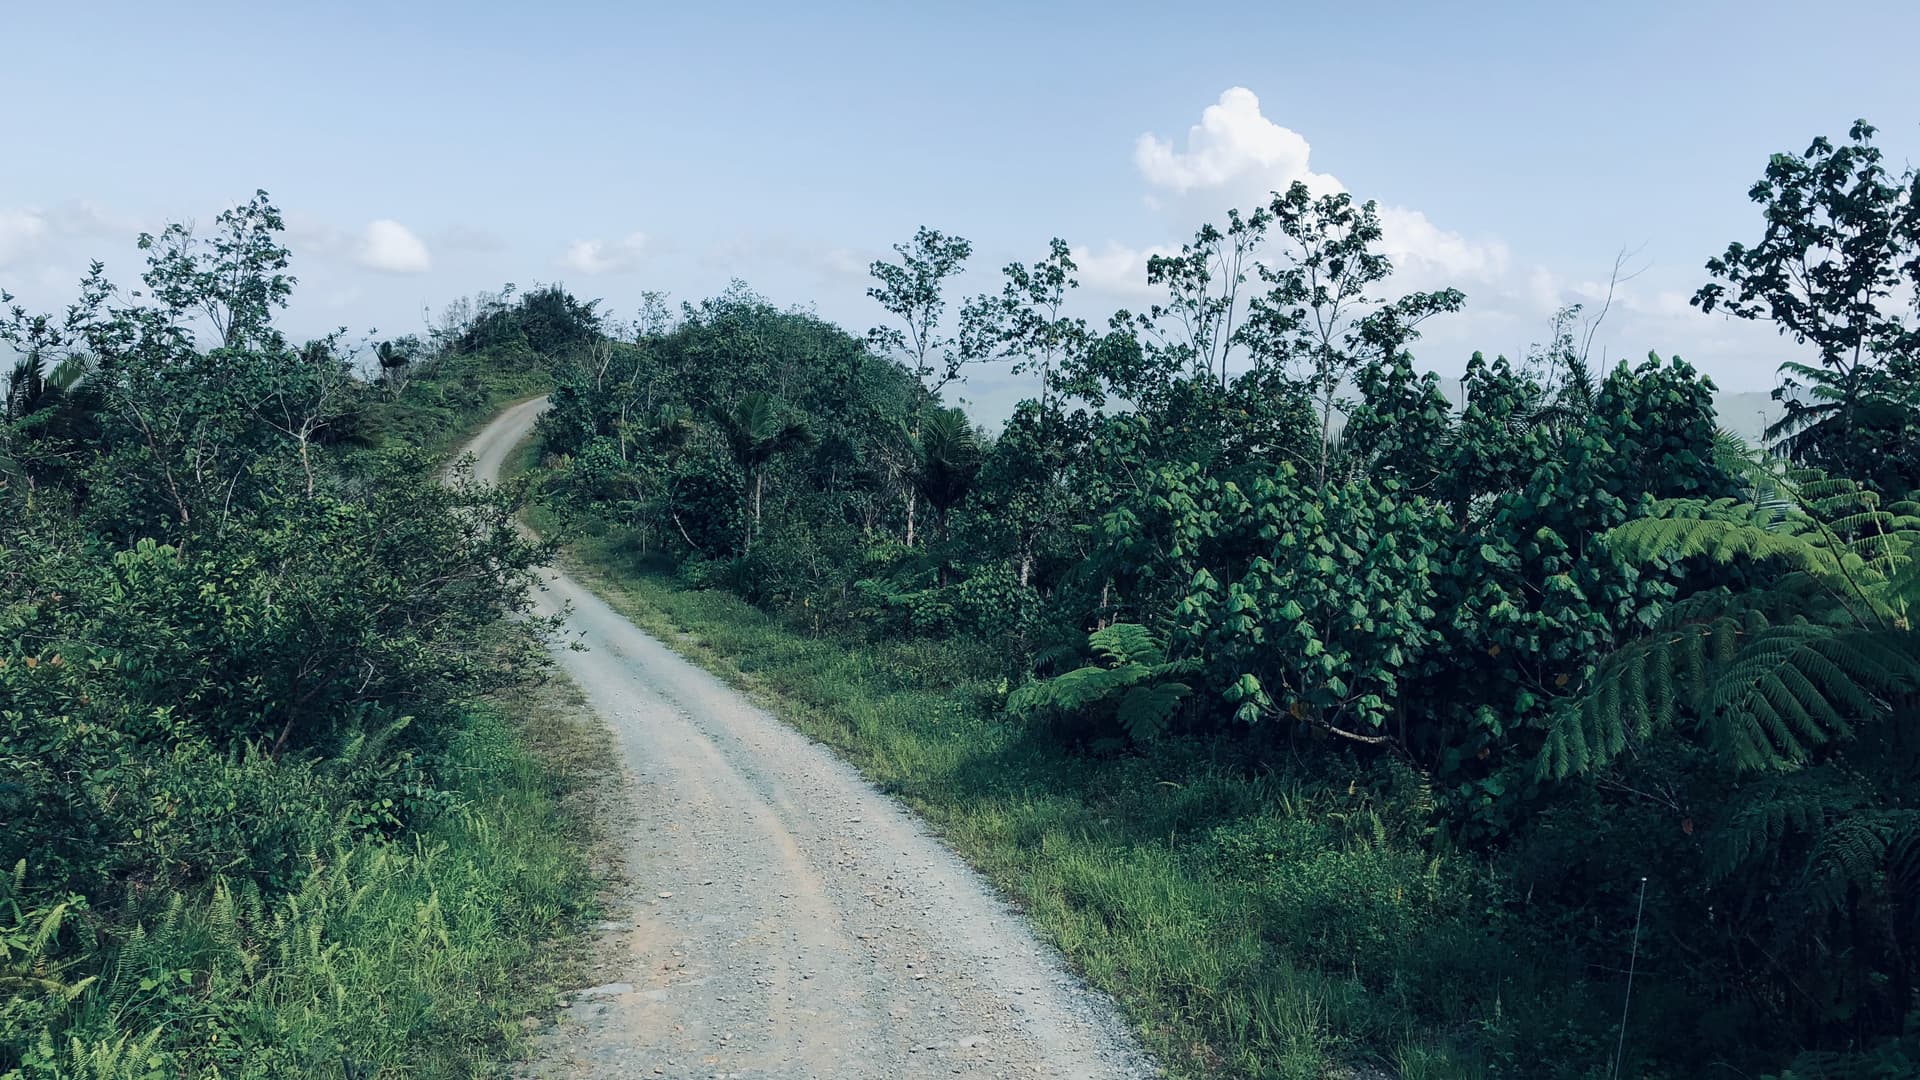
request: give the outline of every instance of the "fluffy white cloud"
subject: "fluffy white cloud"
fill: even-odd
[[[643,232],[634,232],[623,238],[611,241],[599,240],[584,240],[573,242],[561,261],[567,268],[589,275],[621,272],[633,269],[649,248],[648,238]]]
[[[363,232],[356,255],[359,263],[368,268],[390,273],[403,274],[423,273],[431,268],[431,255],[425,243],[407,227],[392,219],[379,219],[370,223]]]
[[[1258,96],[1245,87],[1232,87],[1202,112],[1200,122],[1189,129],[1184,150],[1171,140],[1146,132],[1137,139],[1133,162],[1149,185],[1182,197],[1169,211],[1195,220],[1179,220],[1181,227],[1194,227],[1201,220],[1220,217],[1228,207],[1248,208],[1301,180],[1318,195],[1347,190],[1336,176],[1311,170],[1311,146],[1305,137],[1265,116]],[[1384,248],[1411,288],[1494,280],[1506,273],[1510,257],[1506,245],[1497,239],[1476,240],[1438,226],[1416,209],[1386,205],[1380,208]],[[1143,276],[1147,250],[1131,254],[1115,248],[1104,255],[1109,263],[1137,262]]]
[[[1380,207],[1383,250],[1392,258],[1397,269],[1427,286],[1426,278],[1436,278],[1445,281],[1489,281],[1505,276],[1510,257],[1507,246],[1498,239],[1471,240],[1457,232],[1442,229],[1432,223],[1422,211],[1394,206]]]
[[[1319,194],[1343,190],[1333,177],[1314,173],[1309,169],[1310,145],[1303,136],[1264,117],[1257,95],[1243,87],[1233,87],[1222,93],[1217,103],[1204,109],[1200,122],[1189,129],[1185,151],[1176,148],[1172,141],[1146,132],[1137,139],[1133,161],[1150,185],[1183,194],[1200,189],[1241,187],[1246,180],[1266,190],[1280,190],[1300,179]]]

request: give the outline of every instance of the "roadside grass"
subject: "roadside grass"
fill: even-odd
[[[470,707],[439,768],[454,790],[452,807],[400,839],[313,854],[303,883],[289,896],[266,900],[248,883],[221,881],[197,897],[176,894],[130,929],[117,928],[98,983],[75,1002],[76,1012],[38,1040],[17,1076],[39,1080],[157,1080],[162,1077],[460,1078],[498,1075],[527,1049],[526,1016],[550,1009],[585,961],[577,929],[591,913],[598,883],[589,863],[595,830],[583,795],[612,755],[569,684],[551,683]]]
[[[478,352],[448,354],[414,376],[401,393],[379,403],[368,437],[377,444],[413,446],[439,456],[449,453],[510,403],[549,392],[553,385],[548,363],[530,350],[498,347]]]
[[[1467,859],[1431,853],[1430,798],[1409,770],[1249,762],[1231,745],[1175,741],[1142,754],[1103,756],[1067,749],[1056,737],[1011,723],[1000,710],[999,663],[956,643],[811,636],[722,591],[692,591],[616,532],[571,537],[567,568],[645,629],[751,694],[805,733],[838,749],[881,788],[905,801],[1016,902],[1089,981],[1121,1002],[1149,1046],[1176,1075],[1287,1078],[1400,1076],[1414,1080],[1539,1075],[1519,1062],[1545,1053],[1605,1070],[1603,1009],[1579,998],[1578,983],[1502,947],[1495,877]],[[552,513],[535,508],[534,527],[554,527]],[[1551,1075],[1588,1075],[1579,1065]]]

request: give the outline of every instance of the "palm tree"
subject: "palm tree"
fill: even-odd
[[[88,372],[89,364],[85,357],[73,356],[48,369],[42,357],[30,352],[16,363],[9,375],[6,386],[4,419],[10,422],[51,407],[70,392]]]
[[[936,515],[936,525],[943,529],[949,512],[965,499],[982,464],[980,443],[963,410],[956,408],[930,410],[922,419],[918,433],[909,436],[915,467],[914,484]]]
[[[376,349],[376,357],[382,370],[383,377],[390,387],[399,388],[405,369],[414,360],[411,352],[391,341],[381,341]]]
[[[731,453],[745,480],[745,500],[748,522],[745,546],[749,550],[761,519],[765,470],[780,455],[793,449],[814,444],[818,440],[805,421],[788,417],[779,402],[769,394],[755,391],[746,395],[730,410],[714,410],[712,416],[725,438]]]
[[[914,457],[914,485],[934,513],[936,529],[944,540],[948,516],[966,497],[983,462],[980,443],[963,409],[957,408],[932,409],[922,417],[917,432],[908,433],[908,442]],[[949,569],[943,556],[939,570],[940,583],[945,584]]]
[[[651,433],[654,444],[666,454],[670,460],[676,460],[685,449],[696,428],[693,418],[684,406],[669,403],[661,406],[653,412]]]

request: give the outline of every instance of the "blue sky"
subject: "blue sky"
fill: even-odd
[[[923,222],[974,239],[978,253],[963,292],[991,288],[1000,263],[1037,257],[1057,234],[1084,256],[1083,314],[1139,303],[1143,254],[1178,241],[1203,220],[1309,171],[1388,208],[1389,241],[1410,285],[1456,284],[1469,294],[1467,312],[1432,326],[1420,359],[1443,373],[1458,372],[1471,349],[1515,353],[1543,335],[1552,306],[1589,295],[1621,248],[1639,248],[1634,279],[1597,339],[1611,357],[1680,352],[1732,389],[1764,389],[1787,347],[1769,333],[1687,310],[1704,258],[1759,229],[1745,192],[1769,155],[1868,117],[1896,164],[1920,155],[1920,66],[1911,62],[1920,5],[1872,0],[1847,5],[1844,21],[1808,3],[1478,4],[1029,4],[644,5],[634,4],[59,4],[0,0],[0,105],[8,148],[0,174],[0,284],[40,307],[62,304],[90,255],[130,282],[139,268],[132,235],[173,218],[203,220],[262,186],[288,214],[301,288],[288,324],[301,333],[340,325],[392,335],[419,329],[421,307],[505,282],[558,281],[627,315],[647,288],[694,300],[740,276],[779,303],[805,303],[857,330],[875,321],[863,267]],[[989,376],[966,392],[991,410],[1022,388]]]

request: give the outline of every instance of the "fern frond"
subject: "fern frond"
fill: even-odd
[[[1706,868],[1710,882],[1723,882],[1761,857],[1784,848],[1793,837],[1809,837],[1821,830],[1828,815],[1857,808],[1857,800],[1849,787],[1835,783],[1830,769],[1815,768],[1754,781],[1741,789],[1734,806],[1706,836]]]
[[[1134,741],[1149,741],[1164,732],[1180,703],[1191,692],[1187,684],[1176,682],[1161,682],[1149,685],[1137,685],[1129,689],[1121,699],[1117,715],[1122,726]]]
[[[1860,813],[1839,818],[1820,834],[1807,860],[1804,887],[1810,908],[1819,915],[1843,910],[1850,892],[1870,890],[1886,862],[1897,821],[1892,814]]]
[[[1563,704],[1553,718],[1536,767],[1541,776],[1558,778],[1599,768],[1623,752],[1630,741],[1641,741],[1678,724],[1678,707],[1683,706],[1706,723],[1706,742],[1737,771],[1770,770],[1808,761],[1819,747],[1851,737],[1857,724],[1883,715],[1888,697],[1920,688],[1920,644],[1910,632],[1836,627],[1801,619],[1773,625],[1760,610],[1751,608],[1689,623],[1664,626],[1651,637],[1620,648],[1603,663],[1580,694]]]
[[[1606,538],[1611,549],[1630,562],[1675,561],[1702,556],[1723,565],[1737,561],[1775,561],[1823,579],[1840,579],[1845,571],[1840,558],[1817,539],[1796,531],[1768,528],[1756,522],[1752,515],[1729,516],[1670,516],[1635,519],[1608,531]],[[1720,509],[1709,504],[1694,504],[1708,513]]]
[[[1912,636],[1895,631],[1840,629],[1801,621],[1764,630],[1752,635],[1736,661],[1720,669],[1711,692],[1712,743],[1740,770],[1780,767],[1807,759],[1813,747],[1852,736],[1855,724],[1884,715],[1888,696],[1913,690],[1919,669]]]
[[[1676,724],[1678,703],[1698,708],[1703,702],[1712,658],[1736,651],[1747,624],[1738,615],[1710,614],[1696,621],[1664,624],[1653,636],[1621,647],[1604,662],[1579,695],[1564,700],[1552,719],[1537,767],[1541,776],[1559,778],[1600,767],[1624,751],[1630,738],[1645,739]]]
[[[1165,649],[1145,626],[1133,623],[1117,622],[1089,635],[1088,643],[1090,650],[1113,666],[1133,662],[1148,664],[1165,663]]]

